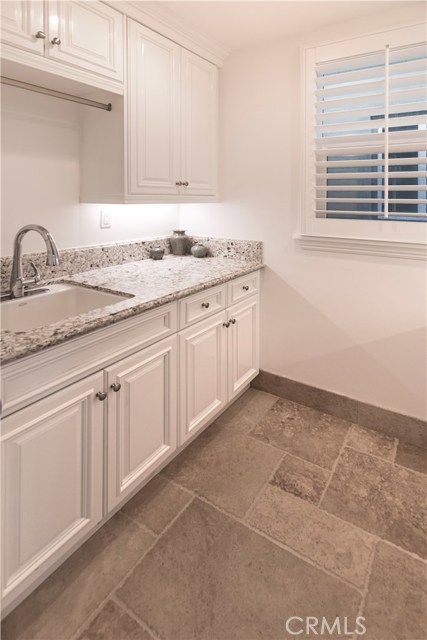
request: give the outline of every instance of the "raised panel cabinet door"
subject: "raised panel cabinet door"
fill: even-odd
[[[254,296],[249,299],[233,306],[228,311],[228,321],[230,325],[228,331],[229,342],[228,347],[228,401],[232,400],[259,372],[259,296]]]
[[[127,125],[127,156],[128,188],[129,194],[166,195],[174,195],[178,193],[177,182],[181,180],[180,175],[180,75],[179,71],[180,47],[171,41],[129,19],[128,24],[128,98]]]
[[[182,181],[189,186],[184,186],[181,192],[185,195],[217,195],[217,158],[218,114],[217,103],[218,99],[217,80],[218,71],[215,65],[186,50],[182,50],[181,64],[182,106]]]
[[[122,14],[98,1],[58,0],[48,0],[48,30],[47,53],[48,57],[98,74],[122,82],[124,75],[124,18]]]
[[[1,42],[7,44],[42,55],[44,51],[44,42],[43,35],[45,35],[43,1],[23,0],[1,0],[0,5]]]
[[[174,335],[119,362],[106,370],[106,376],[109,394],[108,405],[108,509],[110,510],[118,504],[152,472],[176,449],[177,437],[177,339]]]
[[[180,345],[180,444],[184,443],[207,424],[225,405],[227,401],[227,329],[225,321],[226,312],[224,311],[179,333]]]
[[[103,373],[97,373],[18,412],[3,420],[1,444],[2,464],[2,586],[3,606],[5,606],[46,570],[102,519],[103,443],[103,403],[96,398],[96,392],[102,391]]]

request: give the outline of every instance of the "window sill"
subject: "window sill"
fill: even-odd
[[[304,250],[309,250],[331,252],[337,252],[351,254],[356,254],[423,260],[427,260],[427,246],[423,243],[418,243],[400,242],[388,240],[372,240],[364,239],[300,234],[293,237],[297,245]]]

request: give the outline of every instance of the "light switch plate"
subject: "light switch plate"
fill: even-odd
[[[105,210],[101,210],[100,215],[100,228],[111,228],[111,214],[110,212]]]

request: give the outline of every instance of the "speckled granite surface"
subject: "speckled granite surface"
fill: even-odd
[[[142,312],[251,272],[262,267],[260,252],[248,252],[245,260],[240,257],[211,257],[199,259],[188,256],[180,257],[170,255],[159,261],[142,260],[79,273],[70,278],[61,278],[61,281],[134,296],[118,303],[82,314],[66,320],[25,332],[16,333],[9,331],[1,331],[0,360],[5,364],[55,345],[60,344],[74,337],[83,335],[96,329],[104,327]]]
[[[158,237],[128,242],[120,242],[103,245],[68,249],[60,249],[60,264],[54,268],[46,266],[46,253],[23,254],[23,265],[24,273],[32,272],[28,265],[32,262],[36,265],[43,280],[68,276],[85,271],[147,259],[150,257],[150,249],[157,246],[164,248],[166,255],[170,253],[169,236]],[[262,243],[258,241],[250,241],[194,236],[189,236],[189,249],[194,242],[201,242],[208,247],[208,256],[255,261],[262,262]],[[1,292],[9,291],[10,278],[12,265],[12,256],[1,257]]]

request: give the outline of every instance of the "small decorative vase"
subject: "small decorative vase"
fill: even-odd
[[[186,232],[183,230],[174,230],[170,238],[171,250],[174,255],[184,255],[187,253],[188,241],[188,236],[186,236]]]
[[[155,260],[160,260],[163,258],[164,254],[164,249],[160,247],[153,247],[150,251],[150,257]]]
[[[195,243],[191,248],[191,253],[194,257],[201,258],[205,257],[207,255],[208,251],[207,247],[201,243]]]

